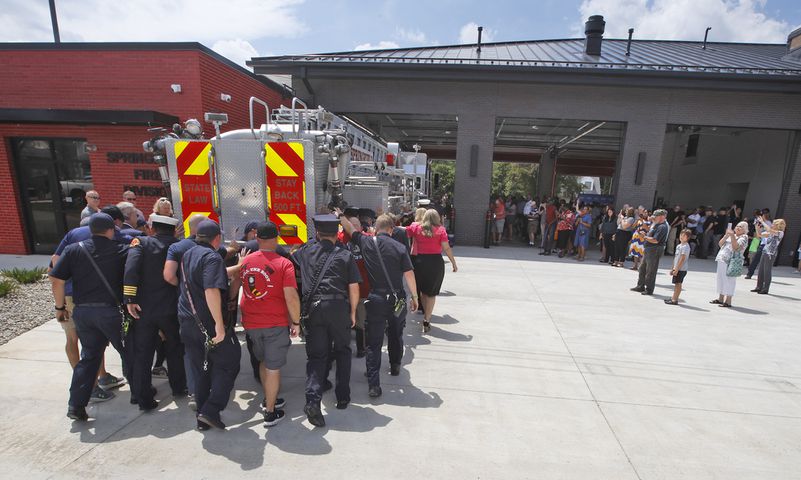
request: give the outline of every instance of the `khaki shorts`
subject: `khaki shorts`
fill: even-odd
[[[75,331],[75,325],[72,318],[73,311],[74,309],[74,305],[72,296],[65,296],[65,302],[66,310],[68,314],[68,320],[62,322],[58,322],[59,324],[65,332]]]

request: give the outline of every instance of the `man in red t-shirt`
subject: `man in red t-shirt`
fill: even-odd
[[[337,240],[350,250],[356,262],[362,281],[359,285],[360,297],[356,312],[356,324],[354,328],[356,331],[357,358],[363,358],[366,354],[366,340],[364,326],[365,326],[366,314],[365,302],[370,292],[370,287],[369,278],[360,246],[350,241],[352,237],[343,230],[337,234]],[[362,232],[362,227],[360,221],[356,216],[349,216],[348,218],[356,230]],[[371,234],[363,232],[366,236]]]
[[[242,262],[239,274],[232,282],[231,289],[235,291],[242,287],[240,306],[242,322],[248,336],[252,341],[254,354],[260,360],[259,371],[265,397],[262,407],[265,427],[276,425],[285,415],[281,408],[286,403],[277,397],[280,386],[280,368],[286,364],[288,349],[291,344],[290,335],[295,338],[299,332],[300,305],[294,267],[290,261],[276,253],[278,232],[277,226],[269,221],[258,224],[256,238],[260,249],[248,255]]]

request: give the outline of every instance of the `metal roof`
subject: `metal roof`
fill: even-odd
[[[295,64],[316,65],[360,65],[383,64],[432,65],[482,65],[520,67],[550,67],[583,69],[709,73],[723,74],[796,76],[801,75],[801,58],[789,58],[786,44],[707,43],[704,50],[702,42],[646,40],[632,40],[630,54],[626,56],[627,40],[617,39],[603,39],[602,56],[591,56],[584,54],[584,39],[562,39],[481,44],[481,52],[477,52],[476,44],[376,50],[253,58],[248,64],[258,67]]]

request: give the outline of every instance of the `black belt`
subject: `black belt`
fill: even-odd
[[[117,306],[115,305],[110,304],[106,303],[82,303],[80,304],[76,304],[73,306],[78,307],[91,307],[95,308],[104,307],[117,308]]]
[[[405,291],[401,290],[396,292],[389,290],[374,289],[370,291],[370,294],[373,294],[387,298],[394,295],[398,295],[400,297],[405,297],[406,295]]]
[[[314,301],[326,301],[339,300],[346,301],[347,299],[346,297],[340,294],[326,294],[322,295],[315,295],[313,298]]]

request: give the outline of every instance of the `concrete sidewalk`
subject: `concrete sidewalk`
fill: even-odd
[[[9,478],[140,478],[179,475],[183,478],[230,478],[252,471],[266,478],[370,478],[761,479],[796,479],[801,471],[801,339],[798,310],[801,305],[801,279],[786,267],[776,268],[770,296],[749,293],[755,281],[739,280],[732,310],[708,304],[714,293],[713,262],[692,260],[680,307],[662,303],[671,290],[665,268],[659,273],[656,297],[645,297],[627,290],[635,284],[635,272],[611,268],[592,259],[586,262],[537,256],[534,248],[456,248],[460,272],[447,274],[430,335],[420,335],[420,316],[409,316],[406,333],[407,346],[401,377],[382,375],[384,396],[374,401],[367,397],[363,360],[354,358],[351,381],[353,402],[346,411],[335,410],[331,392],[324,397],[328,428],[314,430],[303,416],[304,347],[293,344],[282,385],[288,419],[265,431],[257,408],[261,399],[245,356],[232,403],[222,415],[229,431],[198,433],[184,400],[173,402],[163,379],[156,382],[163,408],[145,415],[129,405],[126,386],[114,400],[90,407],[90,423],[73,423],[65,417],[69,371],[63,351],[63,334],[57,323],[49,323],[0,347],[0,430],[0,471]],[[109,350],[108,370],[120,374],[119,357]]]
[[[51,257],[48,255],[20,255],[0,254],[0,270],[3,270],[15,268],[22,268],[29,269],[37,267],[47,267]]]

